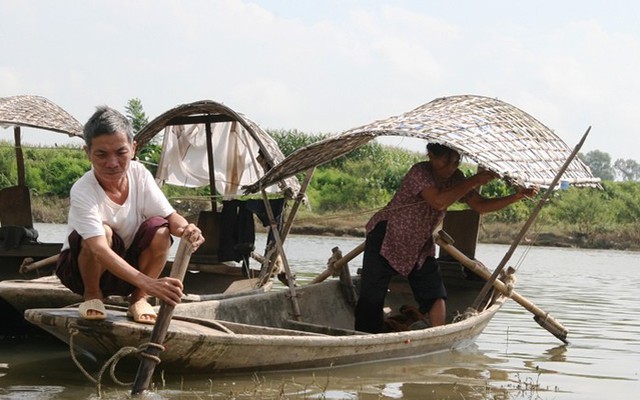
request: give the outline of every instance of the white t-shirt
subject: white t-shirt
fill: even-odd
[[[127,177],[129,181],[129,192],[124,204],[120,205],[112,201],[99,184],[94,174],[93,169],[84,174],[72,187],[70,193],[70,207],[68,219],[68,230],[62,250],[69,249],[68,235],[75,229],[84,240],[105,234],[103,224],[110,226],[123,240],[127,249],[129,248],[137,231],[142,223],[147,219],[154,216],[167,217],[175,211],[168,201],[148,170],[139,162],[131,161],[127,173]]]

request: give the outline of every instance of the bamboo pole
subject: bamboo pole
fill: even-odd
[[[475,299],[472,307],[477,310],[479,306],[485,297],[500,273],[512,255],[526,233],[537,217],[542,208],[546,203],[554,188],[570,164],[577,155],[579,151],[586,139],[590,131],[590,125],[581,139],[558,172],[538,203],[519,233],[514,239],[510,247],[505,255]]]
[[[313,175],[316,167],[312,167],[307,170],[305,174],[305,178],[301,186],[293,206],[290,212],[283,228],[281,236],[283,241],[284,241],[289,233],[299,207],[303,200],[308,186]]]
[[[209,180],[211,200],[211,208],[213,212],[217,212],[216,194],[215,177],[214,157],[213,142],[211,123],[207,122],[205,125],[206,137],[207,155],[207,159],[209,171]]]
[[[270,204],[268,198],[266,191],[263,188],[262,193],[263,199],[270,223],[270,227],[274,236],[276,248],[281,257],[289,289],[293,313],[293,317],[296,321],[300,321],[301,313],[297,298],[296,289],[295,278],[291,272],[290,268],[283,246],[283,241],[277,228],[277,224]]]
[[[25,172],[24,157],[21,142],[21,131],[20,126],[14,126],[14,134],[15,150],[17,166],[18,184],[20,186],[25,186],[26,178]]]
[[[315,170],[315,167],[309,168],[306,173],[305,178],[297,195],[293,206],[281,231],[281,240],[284,242],[289,233],[294,220],[307,188]],[[270,279],[273,270],[276,264],[278,253],[275,246],[274,248],[270,249],[261,262],[264,266],[266,262],[266,268],[261,268],[259,285],[262,286]]]
[[[503,294],[512,299],[534,315],[534,320],[557,338],[567,344],[567,337],[568,331],[565,327],[546,312],[527,299],[508,287],[505,283],[498,279],[494,279],[491,285]],[[479,276],[488,281],[491,275],[488,269],[480,262],[469,258],[452,245],[453,240],[442,230],[434,236],[435,242],[464,266],[472,271]]]
[[[142,354],[142,357],[133,386],[131,394],[137,395],[148,389],[155,367],[158,362],[158,357],[161,350],[156,346],[148,346]],[[182,281],[184,279],[193,249],[190,242],[187,237],[182,237],[179,244],[169,277],[177,278]],[[164,341],[173,313],[175,307],[162,302],[160,308],[152,333],[150,343],[161,345]]]

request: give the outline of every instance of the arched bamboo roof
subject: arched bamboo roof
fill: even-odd
[[[20,95],[0,98],[0,126],[4,127],[13,126],[20,126],[36,128],[58,132],[66,134],[71,137],[82,137],[83,125],[68,113],[64,110],[44,97],[29,95]]]
[[[299,149],[271,170],[261,179],[245,188],[247,192],[253,192],[276,181],[330,161],[349,152],[379,136],[396,136],[413,137],[447,145],[482,167],[498,174],[504,179],[523,186],[549,186],[573,150],[551,130],[527,113],[507,103],[493,98],[471,95],[461,95],[436,99],[406,113],[358,127]],[[576,157],[563,175],[562,180],[577,186],[599,186],[599,179],[593,176],[587,166]]]

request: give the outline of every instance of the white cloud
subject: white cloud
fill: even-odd
[[[500,98],[525,110],[556,131],[569,143],[575,142],[589,123],[595,126],[586,149],[601,149],[616,158],[636,158],[640,139],[636,139],[640,60],[639,31],[633,15],[618,12],[625,7],[612,8],[592,1],[577,10],[563,3],[539,2],[536,13],[524,12],[521,5],[500,6],[495,2],[463,2],[461,6],[419,1],[340,1],[283,3],[268,1],[214,0],[172,1],[44,2],[0,0],[3,18],[0,28],[0,44],[8,57],[0,58],[0,96],[31,93],[49,97],[83,122],[99,103],[124,108],[129,98],[139,97],[151,118],[179,104],[204,99],[218,100],[238,109],[267,128],[298,129],[311,132],[335,132],[406,111],[440,96],[470,93]]]

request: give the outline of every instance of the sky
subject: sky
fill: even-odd
[[[640,160],[640,22],[640,3],[636,0],[601,1],[429,0],[301,0],[279,1],[217,0],[142,0],[130,1],[56,0],[0,0],[0,97],[28,94],[49,98],[84,124],[98,105],[106,104],[124,112],[128,99],[140,98],[149,120],[178,105],[206,99],[220,102],[243,114],[266,129],[296,129],[303,132],[332,134],[402,113],[442,96],[472,94],[497,98],[524,110],[556,132],[572,149],[589,126],[593,127],[581,152],[601,150],[613,158]],[[62,134],[25,130],[25,144],[70,143]],[[13,140],[12,131],[0,128],[0,139]],[[414,145],[396,138],[388,143],[408,147]]]

